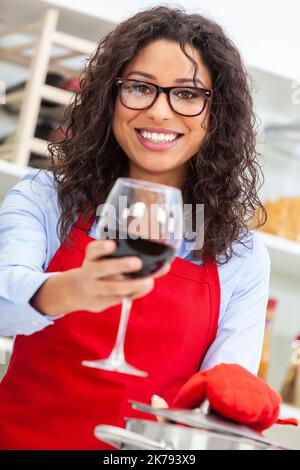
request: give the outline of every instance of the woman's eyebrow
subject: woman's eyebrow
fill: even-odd
[[[157,78],[153,75],[145,72],[139,71],[131,71],[127,76],[127,78],[132,75],[135,74],[140,75],[146,78],[153,80],[157,80]],[[179,84],[186,83],[190,83],[194,84],[194,80],[189,78],[177,78],[179,79],[175,79],[174,82]],[[195,82],[199,83],[203,86],[204,86],[203,82],[199,79],[197,78],[196,77]]]

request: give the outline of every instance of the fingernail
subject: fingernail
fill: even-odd
[[[161,400],[161,397],[157,396],[159,395],[154,394],[153,396],[152,394],[151,401],[157,400]]]

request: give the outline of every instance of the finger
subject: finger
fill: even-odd
[[[117,246],[116,242],[112,240],[97,240],[90,242],[87,246],[85,255],[87,260],[91,261],[96,260],[102,257],[114,252],[116,250]]]
[[[152,286],[148,288],[143,291],[139,292],[141,293],[136,293],[129,296],[126,297],[128,297],[132,300],[133,300],[143,297],[148,294],[153,290],[153,286]]]
[[[102,259],[98,261],[94,262],[90,272],[93,278],[100,278],[132,272],[140,270],[142,266],[142,262],[140,258],[131,256],[132,257],[128,257],[109,259]]]
[[[105,277],[106,280],[124,280],[127,278],[122,274],[116,274],[114,275],[113,275]]]
[[[123,300],[123,296],[109,296],[105,297],[101,296],[98,296],[93,303],[95,305],[87,311],[91,311],[95,313],[100,312],[104,310],[113,306],[121,304]]]
[[[119,296],[119,295],[110,296],[106,296],[100,295],[96,297],[96,301],[99,300],[99,305],[101,305],[101,307],[99,307],[99,311],[104,308],[108,308],[110,306],[121,304],[124,299],[124,295]],[[126,295],[126,297],[132,300],[134,300],[144,296],[148,294],[152,289],[152,287],[150,287],[139,293],[138,294]]]
[[[152,395],[151,400],[151,406],[154,408],[159,409],[163,409],[168,408],[168,403],[161,397],[157,395]],[[156,418],[159,423],[167,423],[168,421],[166,418],[156,415]]]
[[[106,296],[106,295],[111,296],[113,292],[117,296],[122,296],[135,295],[140,293],[148,289],[152,289],[154,285],[154,281],[153,278],[145,278],[141,279],[125,281],[114,281],[102,280],[97,282],[94,287],[101,295]]]
[[[155,274],[151,274],[151,277],[155,279],[165,275],[166,274],[170,271],[170,263],[162,268],[157,272]],[[116,274],[109,276],[105,277],[106,280],[120,280],[129,279],[123,274]],[[123,272],[125,272],[124,270]]]
[[[169,262],[168,264],[164,266],[158,271],[153,275],[153,278],[158,278],[165,275],[166,274],[170,271],[171,264]]]
[[[157,395],[153,394],[151,398],[151,406],[155,408],[167,408],[169,407],[167,401],[161,397]]]

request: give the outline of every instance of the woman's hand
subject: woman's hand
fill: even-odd
[[[149,293],[154,288],[154,278],[165,274],[169,269],[169,265],[156,276],[150,276],[142,278],[132,279],[127,278],[122,274],[140,270],[142,267],[142,262],[140,258],[133,256],[118,258],[102,259],[106,256],[114,252],[117,246],[115,241],[109,240],[98,240],[90,243],[87,247],[85,257],[82,266],[73,272],[74,280],[74,289],[79,309],[87,310],[93,312],[98,312],[112,306],[122,302],[123,297],[128,297],[134,299],[141,297]]]
[[[127,278],[122,274],[140,270],[142,266],[141,258],[131,256],[127,257],[102,259],[115,251],[117,247],[116,242],[109,240],[95,240],[88,244],[82,266],[61,273],[48,279],[40,288],[30,301],[31,305],[41,313],[46,315],[57,316],[81,310],[86,310],[92,312],[99,312],[113,306],[121,303],[123,298],[137,299],[149,293],[154,288],[154,278],[159,277],[167,273],[170,268],[170,263],[154,275],[143,278],[131,279]]]

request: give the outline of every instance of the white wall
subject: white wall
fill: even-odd
[[[300,79],[300,63],[299,58],[300,36],[299,20],[300,16],[300,2],[296,0],[286,0],[282,2],[275,0],[251,0],[246,1],[236,0],[181,0],[177,2],[163,2],[148,0],[112,0],[108,2],[96,0],[47,0],[47,2],[76,10],[94,16],[98,16],[109,21],[118,22],[126,18],[137,11],[154,5],[165,4],[172,6],[181,5],[189,11],[195,11],[206,14],[215,19],[225,28],[239,48],[247,64],[280,75],[287,77],[293,80]]]

